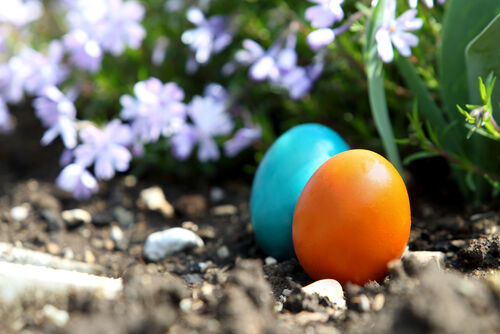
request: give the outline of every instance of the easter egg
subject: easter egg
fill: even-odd
[[[306,183],[316,170],[320,166],[331,157],[340,152],[347,150],[348,146],[338,134],[329,128],[319,124],[304,124],[292,128],[283,134],[277,139],[266,153],[258,168],[253,182],[250,199],[250,211],[253,230],[257,241],[261,248],[269,255],[277,259],[284,259],[292,257],[294,253],[292,237],[292,225],[294,208],[301,191]]]
[[[409,237],[411,221],[410,205],[406,186],[400,175],[391,163],[380,155],[372,151],[355,149],[340,153],[326,161],[311,177],[301,193],[295,209],[293,223],[293,241],[297,257],[304,270],[315,280],[330,278],[342,283],[351,282],[357,284],[363,284],[370,280],[381,280],[387,273],[387,264],[392,260],[398,259],[403,253]]]

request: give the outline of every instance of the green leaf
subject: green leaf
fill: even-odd
[[[402,173],[402,166],[398,150],[395,142],[393,130],[388,111],[384,86],[383,69],[383,65],[381,60],[377,53],[377,48],[375,38],[376,31],[381,24],[383,19],[384,11],[386,0],[380,0],[377,5],[373,10],[371,18],[367,21],[366,38],[363,53],[368,84],[369,100],[374,121],[382,140],[383,145],[389,159],[399,172]]]
[[[406,157],[403,161],[404,164],[407,165],[416,160],[424,158],[428,158],[438,156],[439,154],[429,151],[421,151],[410,155]]]
[[[486,81],[486,87],[481,78],[491,78],[491,72],[495,76],[500,76],[500,44],[499,40],[500,32],[500,13],[466,46],[466,59],[469,90],[469,98],[473,103],[482,101],[484,105],[488,98],[487,86],[490,90],[492,88],[488,86],[488,79]],[[500,102],[500,87],[496,87],[491,95],[493,104],[496,108]],[[479,77],[479,92],[477,88],[477,81]]]
[[[466,67],[465,50],[470,41],[476,37],[500,11],[500,1],[492,0],[451,0],[448,4],[443,22],[442,35],[442,45],[440,57],[440,80],[446,111],[451,120],[460,118],[460,114],[456,112],[455,105],[464,105],[469,102],[480,103],[480,101],[473,100],[469,101],[469,94],[468,71],[464,70]],[[477,93],[477,82],[478,74],[474,78],[474,87],[473,91]],[[482,75],[484,76],[488,75],[488,72]]]
[[[456,138],[461,135],[452,127],[448,127],[449,125],[446,121],[443,115],[443,111],[438,107],[432,98],[423,80],[421,79],[412,63],[406,58],[402,57],[398,57],[396,64],[403,79],[415,96],[418,102],[420,112],[425,120],[429,122],[431,128],[440,130],[438,138],[444,142],[445,149],[456,152],[459,150],[459,143]],[[441,130],[445,129],[450,129],[446,133]]]

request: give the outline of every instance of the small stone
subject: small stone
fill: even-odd
[[[134,224],[134,214],[130,211],[122,207],[115,207],[113,210],[113,215],[121,227],[126,228],[131,228]]]
[[[166,199],[163,190],[157,186],[156,186],[142,190],[139,196],[137,203],[138,207],[142,209],[148,209],[152,211],[156,211],[161,213],[165,218],[169,219],[174,216],[174,208]]]
[[[365,294],[361,294],[361,295],[353,297],[351,300],[352,303],[356,305],[357,309],[361,312],[366,312],[370,310],[370,303],[369,299]]]
[[[287,297],[291,295],[292,294],[292,290],[288,289],[283,289],[282,294],[283,296]]]
[[[187,216],[197,218],[201,217],[206,213],[207,205],[205,197],[201,195],[185,195],[182,196],[174,202],[174,206],[178,211]]]
[[[49,321],[53,324],[58,327],[62,327],[66,325],[70,317],[69,316],[68,312],[64,310],[61,310],[50,304],[47,304],[43,307],[42,312],[43,316]]]
[[[466,241],[461,239],[456,239],[458,240],[454,240],[450,241],[450,244],[455,247],[458,248],[462,248],[466,245]]]
[[[331,279],[322,279],[308,285],[302,288],[303,293],[311,295],[316,294],[321,297],[325,297],[329,299],[331,303],[335,305],[340,308],[345,308],[346,304],[344,297],[344,293],[341,285],[338,281]]]
[[[217,256],[222,259],[228,258],[230,256],[230,252],[227,246],[223,245],[217,249]]]
[[[385,302],[385,298],[384,294],[380,293],[374,297],[374,299],[372,305],[372,309],[375,311],[380,311],[384,306]]]
[[[192,307],[192,300],[189,298],[183,298],[185,299],[181,299],[179,303],[179,308],[184,312],[190,312]]]
[[[229,215],[234,215],[238,213],[238,211],[237,207],[233,205],[228,204],[226,205],[222,205],[214,207],[211,211],[211,214],[214,215],[218,216]]]
[[[91,246],[97,249],[103,249],[104,247],[104,240],[100,238],[92,238],[90,242]]]
[[[82,237],[87,239],[91,237],[92,233],[90,229],[86,228],[81,228],[79,231],[79,233]]]
[[[24,205],[14,207],[10,210],[10,214],[12,218],[16,221],[21,222],[27,219],[29,215],[30,209],[30,205],[26,203],[22,204]]]
[[[215,267],[214,263],[212,261],[208,261],[206,262],[202,262],[198,263],[198,267],[199,267],[201,273],[203,273],[207,271],[207,269]]]
[[[110,251],[114,250],[115,246],[115,244],[111,239],[107,239],[105,240],[104,241],[104,248],[109,251]]]
[[[63,220],[68,228],[74,228],[79,226],[83,224],[90,224],[92,221],[92,217],[90,213],[82,209],[78,209],[67,210],[63,211],[61,215]]]
[[[96,259],[94,254],[89,250],[86,250],[84,254],[84,261],[90,264],[91,264],[95,263]]]
[[[56,244],[52,242],[49,242],[46,247],[48,252],[49,253],[53,255],[59,255],[61,252],[61,248]]]
[[[194,232],[197,232],[199,230],[199,226],[194,223],[190,221],[186,221],[181,224],[181,226],[184,228],[190,230]]]
[[[75,256],[73,250],[69,248],[65,248],[61,251],[63,252],[63,257],[70,260],[74,259]]]
[[[119,226],[113,225],[110,230],[110,238],[113,242],[115,246],[116,249],[121,250],[126,250],[128,246],[128,241],[123,232],[120,228]]]
[[[274,258],[269,256],[265,258],[265,265],[271,265],[276,264],[279,262]]]
[[[415,273],[419,270],[429,265],[435,265],[439,269],[444,268],[444,264],[445,254],[441,252],[437,251],[409,251],[403,255],[402,259],[403,263],[405,269],[410,275]]]
[[[147,238],[144,245],[143,254],[145,258],[151,261],[158,261],[177,252],[198,247],[204,246],[204,243],[202,239],[192,231],[182,228],[177,227],[150,234]]]
[[[55,211],[49,210],[43,210],[41,213],[42,219],[45,220],[47,226],[46,227],[48,232],[53,232],[61,229],[62,225],[62,221],[59,215],[60,214]]]
[[[212,187],[210,190],[210,200],[215,203],[218,202],[222,201],[225,197],[226,196],[225,192],[222,188],[218,187]]]
[[[128,176],[125,176],[123,181],[125,186],[131,188],[136,186],[137,184],[137,178],[135,176],[131,175],[126,175]]]
[[[105,211],[99,211],[101,212],[97,212],[92,215],[92,223],[96,226],[100,227],[110,225],[113,220],[113,217],[109,212]]]

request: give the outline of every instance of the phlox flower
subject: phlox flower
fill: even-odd
[[[38,0],[0,0],[0,22],[7,22],[12,24],[15,26],[20,27],[38,19],[42,15],[43,11],[42,3]]]
[[[75,123],[76,115],[76,110],[72,101],[55,86],[47,86],[33,102],[36,116],[40,119],[43,125],[48,128],[44,134],[41,140],[42,145],[49,145],[57,136],[61,136],[65,147],[71,149],[75,147],[77,142],[77,132]]]
[[[277,61],[277,56],[281,48],[279,44],[275,43],[266,51],[264,48],[254,41],[250,39],[245,39],[243,42],[243,50],[238,51],[236,54],[236,61],[241,64],[250,65],[249,74],[252,79],[256,81],[263,81],[267,79],[275,82],[279,80],[280,73]]]
[[[186,108],[182,101],[184,97],[184,91],[176,84],[171,82],[164,84],[157,78],[150,78],[150,79],[136,83],[134,87],[135,98],[129,95],[122,96],[120,100],[122,107],[120,117],[131,122],[132,129],[135,137],[142,142],[148,143],[157,141],[161,135],[166,136],[170,136],[183,126],[186,116]]]
[[[227,17],[218,15],[206,18],[199,8],[192,7],[187,10],[187,19],[196,26],[196,28],[185,31],[181,37],[182,42],[190,47],[194,54],[194,60],[199,64],[204,64],[208,62],[212,54],[217,54],[226,48],[231,42],[234,34],[229,29],[229,21]]]
[[[418,45],[418,37],[408,31],[418,30],[423,25],[423,21],[419,18],[416,17],[417,13],[415,9],[408,10],[396,19],[395,16],[396,8],[396,4],[395,0],[388,0],[384,13],[383,23],[379,28],[375,36],[377,45],[378,54],[384,62],[391,62],[394,56],[393,45],[403,56],[408,57],[411,53],[411,47]]]
[[[94,125],[90,125],[81,130],[79,134],[82,144],[76,147],[73,153],[74,155],[76,164],[80,165],[84,167],[88,167],[94,164],[94,173],[98,179],[107,180],[115,176],[115,171],[122,172],[127,170],[132,156],[127,148],[132,142],[132,133],[128,125],[122,124],[120,120],[115,119],[109,123],[102,129],[98,128]]]
[[[196,143],[199,143],[198,152],[198,159],[203,162],[211,160],[218,160],[220,153],[214,138],[216,136],[229,134],[232,130],[234,125],[232,120],[226,109],[226,104],[221,102],[210,96],[201,97],[196,95],[188,106],[187,111],[188,115],[193,124],[187,124],[171,138],[171,142],[174,156],[181,160],[186,159],[191,153]]]
[[[70,61],[79,68],[93,73],[97,72],[100,68],[103,55],[103,52],[98,42],[90,37],[83,29],[74,29],[63,37],[63,42],[66,49],[70,55]]]
[[[316,5],[308,8],[305,12],[305,18],[311,22],[311,26],[315,28],[325,28],[330,26],[337,22],[342,20],[344,16],[343,10],[341,6],[345,0],[308,0]]]
[[[311,89],[315,81],[321,74],[323,70],[323,62],[318,62],[309,65],[305,67],[294,67],[290,72],[283,76],[281,83],[283,87],[284,87],[288,90],[289,94],[292,99],[300,99],[304,97]]]
[[[79,199],[86,199],[90,198],[90,196],[98,191],[98,185],[97,181],[93,175],[81,165],[74,163],[67,166],[63,169],[59,175],[56,180],[56,184],[62,189],[73,194],[74,198]]]
[[[252,126],[250,127],[245,127],[238,130],[236,132],[232,138],[224,143],[224,151],[226,156],[231,157],[235,156],[244,149],[252,144],[252,143],[260,138],[262,133],[262,129],[257,126]]]
[[[323,28],[315,30],[308,34],[307,39],[308,44],[312,50],[316,51],[323,48],[334,41],[335,37],[335,32],[333,29],[327,28]]]

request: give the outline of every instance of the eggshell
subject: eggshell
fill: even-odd
[[[343,284],[349,282],[362,285],[370,280],[382,280],[387,272],[387,264],[391,261],[399,258],[404,251],[409,237],[411,222],[409,197],[403,180],[392,164],[379,154],[366,150],[350,150],[338,154],[327,161],[315,172],[304,188],[296,205],[293,223],[293,242],[298,259],[304,269],[315,280],[327,278],[335,279]]]
[[[258,243],[267,254],[277,259],[285,259],[294,256],[294,251],[292,237],[292,225],[294,209],[298,198],[303,188],[313,173],[328,159],[338,153],[349,149],[348,145],[336,132],[325,126],[318,124],[303,124],[289,130],[279,137],[266,153],[258,168],[253,182],[250,201],[250,211],[253,230]]]

